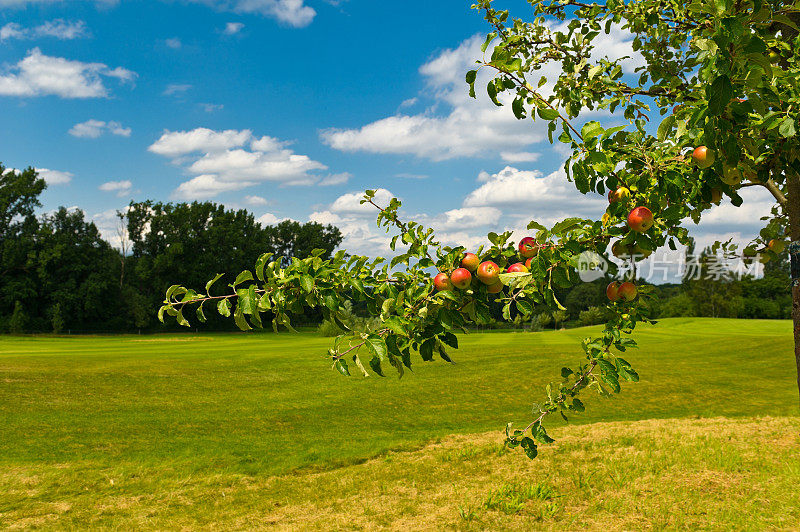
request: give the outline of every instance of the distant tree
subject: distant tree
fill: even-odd
[[[32,302],[36,299],[38,292],[35,279],[36,234],[40,225],[35,216],[35,209],[41,206],[39,196],[46,187],[45,181],[39,177],[33,167],[23,171],[9,170],[0,163],[0,316],[10,316],[19,303]]]
[[[265,228],[269,237],[269,251],[283,258],[287,265],[292,258],[304,258],[310,256],[312,251],[316,249],[322,249],[326,252],[320,257],[327,259],[331,257],[332,253],[343,240],[340,230],[332,225],[324,225],[314,222],[303,224],[290,220],[285,220],[274,226],[269,226]]]
[[[85,221],[83,212],[79,210],[68,210],[62,207],[53,214],[43,216],[37,238],[39,249],[36,266],[39,287],[48,298],[58,302],[64,320],[63,326],[73,329],[105,329],[119,327],[121,318],[118,279],[118,255],[102,237],[94,223]]]
[[[13,311],[8,324],[8,329],[10,333],[19,334],[24,333],[28,322],[28,317],[24,310],[22,303],[18,301],[15,302]]]

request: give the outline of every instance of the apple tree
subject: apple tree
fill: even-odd
[[[776,202],[757,239],[742,250],[746,258],[774,259],[790,239],[796,355],[800,385],[800,89],[799,2],[786,0],[609,0],[597,3],[568,0],[530,0],[523,19],[495,7],[493,0],[479,0],[473,7],[481,11],[491,28],[483,46],[484,56],[465,77],[471,94],[504,105],[519,119],[544,121],[551,143],[565,143],[571,153],[564,166],[567,177],[584,194],[608,194],[609,206],[600,220],[569,218],[547,228],[533,220],[528,226],[532,236],[515,245],[510,232],[488,234],[489,245],[474,251],[440,245],[432,228],[399,218],[400,201],[378,205],[374,191],[367,191],[362,202],[376,207],[378,225],[392,232],[392,259],[349,256],[342,250],[328,260],[317,255],[287,262],[266,254],[221,291],[214,287],[220,274],[200,292],[177,285],[170,288],[160,312],[188,326],[189,308],[200,322],[210,309],[233,318],[240,328],[262,327],[262,314],[271,318],[273,327],[291,328],[291,317],[313,306],[344,329],[328,352],[332,366],[346,377],[354,373],[382,375],[391,368],[401,376],[416,358],[451,360],[451,350],[458,348],[457,330],[491,321],[489,300],[500,301],[504,319],[531,315],[536,307],[563,309],[553,289],[580,283],[576,269],[585,253],[612,254],[634,262],[661,248],[675,250],[690,243],[688,228],[714,205],[726,200],[741,207],[743,187],[764,187]],[[563,368],[558,381],[549,384],[525,428],[506,427],[507,444],[536,457],[538,444],[552,442],[543,425],[546,417],[557,412],[565,418],[585,409],[580,397],[589,389],[607,395],[620,392],[623,381],[638,381],[638,373],[623,356],[637,344],[631,335],[638,323],[651,321],[652,293],[629,280],[608,286],[608,320],[600,334],[582,340],[584,358]],[[382,324],[370,333],[349,333],[340,316],[345,300],[362,301]],[[625,57],[608,57],[598,41],[609,33],[629,35],[641,65],[632,74],[624,69]],[[585,118],[592,111],[606,114],[614,128]],[[543,67],[557,65],[555,79],[544,78]],[[488,84],[478,86],[479,71],[490,72]],[[736,251],[732,242],[720,242],[716,249]]]

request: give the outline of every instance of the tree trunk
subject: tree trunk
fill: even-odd
[[[800,393],[800,175],[791,169],[787,174],[788,199],[786,209],[789,219],[791,243],[789,247],[791,266],[793,313],[792,311],[794,331],[795,354],[797,373],[798,390]]]

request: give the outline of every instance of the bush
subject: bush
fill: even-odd
[[[608,317],[608,313],[606,309],[599,307],[593,307],[579,313],[579,318],[578,320],[581,326],[587,326],[599,324],[605,322]]]

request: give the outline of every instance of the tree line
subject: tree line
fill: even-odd
[[[210,202],[179,203],[133,202],[119,214],[118,249],[103,238],[93,221],[86,220],[83,212],[62,207],[53,212],[36,215],[46,184],[32,167],[22,171],[9,171],[0,165],[0,332],[90,332],[153,331],[176,327],[159,324],[155,314],[168,287],[180,280],[186,285],[201,288],[218,273],[250,270],[259,255],[268,251],[287,260],[308,257],[314,249],[325,249],[324,257],[329,257],[343,239],[339,229],[331,225],[286,221],[262,227],[247,210],[231,210]],[[679,284],[654,285],[659,295],[656,317],[714,317],[780,319],[791,318],[790,276],[787,253],[781,254],[782,260],[767,263],[763,278],[724,276],[716,279],[704,272]],[[517,326],[538,328],[588,325],[603,322],[607,279],[580,284],[568,289],[557,289],[557,296],[566,309],[556,314],[537,314]],[[231,331],[234,327],[214,313],[208,313],[209,328]],[[307,324],[320,323],[321,316],[309,311],[305,317]],[[492,316],[502,322],[502,307],[492,304]],[[354,316],[367,316],[366,309],[353,308]]]
[[[119,212],[119,249],[112,246],[82,211],[61,207],[53,212],[37,214],[46,183],[32,167],[19,171],[7,169],[0,163],[0,332],[83,332],[161,330],[165,328],[155,317],[168,287],[178,281],[201,287],[218,273],[237,272],[250,268],[261,253],[272,252],[287,260],[308,257],[315,248],[324,250],[323,257],[329,257],[342,240],[341,230],[331,225],[285,221],[272,225],[261,225],[247,210],[232,210],[211,202],[169,203],[149,201],[131,202],[127,209]],[[233,324],[209,316],[209,328],[230,329]]]

